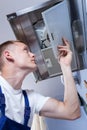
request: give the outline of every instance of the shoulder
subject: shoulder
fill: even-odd
[[[35,109],[36,113],[40,111],[43,106],[50,97],[47,97],[39,93],[34,91],[35,90],[26,90],[26,92],[28,96],[31,106],[33,105]]]
[[[32,90],[25,89],[27,90],[23,90],[27,92],[25,93],[29,96],[35,96],[39,94],[40,93],[35,92],[35,90],[31,89]]]
[[[36,102],[40,100],[40,98],[44,97],[45,99],[45,96],[44,96],[32,89],[30,90],[27,89],[25,90],[27,95],[29,99],[30,100],[34,102]]]
[[[31,97],[35,98],[35,100],[38,99],[38,101],[40,100],[44,101],[43,100],[49,97],[44,96],[44,95],[39,93],[32,89],[33,90],[25,90],[28,96]]]

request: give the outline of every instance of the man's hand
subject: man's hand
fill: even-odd
[[[64,45],[59,45],[58,48],[58,61],[60,64],[61,65],[68,65],[66,66],[70,65],[69,66],[71,65],[72,57],[72,51],[70,49],[70,45],[68,41],[64,38],[62,38],[63,44]]]

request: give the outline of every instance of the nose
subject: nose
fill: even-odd
[[[29,52],[29,54],[30,56],[35,58],[35,54],[31,52]]]

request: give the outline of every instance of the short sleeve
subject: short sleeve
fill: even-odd
[[[35,95],[37,95],[36,99],[37,98],[36,106],[35,109],[36,107],[35,112],[38,113],[39,113],[42,108],[46,102],[50,97],[46,97],[42,95],[38,94]]]
[[[39,113],[42,108],[46,102],[50,97],[46,97],[34,91],[32,91],[30,95],[29,93],[29,97],[31,105],[32,105],[33,105],[34,111],[35,113]],[[32,107],[33,106],[31,106],[31,107]]]

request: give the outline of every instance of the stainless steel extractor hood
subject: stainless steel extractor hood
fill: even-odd
[[[84,26],[81,22],[81,19],[79,13],[79,9],[77,9],[78,5],[75,0],[49,0],[33,7],[30,7],[7,15],[8,20],[17,38],[17,39],[21,40],[27,44],[32,52],[36,54],[36,56],[38,68],[36,72],[34,74],[37,80],[41,80],[62,74],[60,66],[57,61],[56,54],[56,47],[61,41],[61,37],[64,36],[69,40],[71,44],[71,48],[73,52],[72,71],[77,71],[85,68],[83,54],[85,50]],[[72,7],[76,9],[74,11],[73,13]],[[83,15],[83,11],[82,9],[82,13]],[[72,3],[73,1],[73,7]]]

